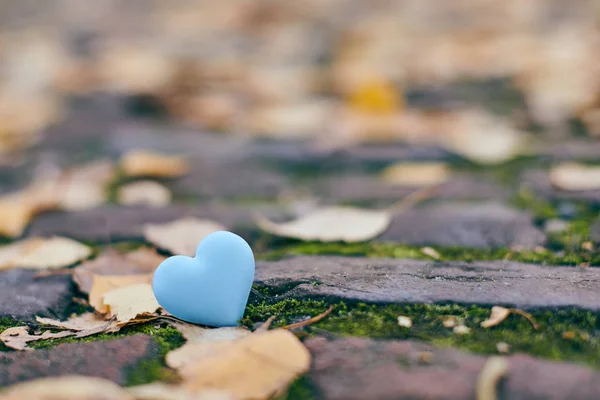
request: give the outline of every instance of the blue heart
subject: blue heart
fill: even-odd
[[[217,327],[226,326],[235,326],[243,316],[253,281],[255,268],[254,254],[246,241],[238,235],[225,231],[219,231],[210,234],[203,238],[197,248],[195,258],[180,255],[169,257],[159,265],[154,274],[152,287],[157,301],[164,309],[176,317],[189,322]]]

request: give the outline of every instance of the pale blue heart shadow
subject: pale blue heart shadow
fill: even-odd
[[[243,316],[254,278],[255,266],[254,256],[252,250],[246,241],[238,235],[225,231],[220,231],[207,235],[198,245],[195,258],[179,255],[170,257],[163,261],[155,271],[152,284],[155,297],[160,305],[168,312],[176,317],[189,322],[217,327],[226,326],[236,326]]]

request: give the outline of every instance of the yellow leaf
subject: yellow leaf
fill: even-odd
[[[140,181],[125,185],[119,188],[117,196],[119,204],[128,205],[137,205],[153,207],[162,207],[168,205],[171,201],[171,193],[169,189],[159,183],[151,181]]]
[[[184,157],[167,155],[152,151],[146,150],[132,150],[123,155],[120,162],[121,167],[125,175],[132,177],[178,177],[186,174],[190,168],[188,162]]]
[[[510,313],[510,309],[498,306],[491,307],[492,308],[490,317],[481,323],[481,327],[486,328],[492,327],[498,325],[508,317]]]
[[[224,226],[216,222],[209,220],[190,217],[163,224],[147,224],[144,228],[144,236],[147,241],[163,249],[169,250],[172,254],[194,256],[198,245],[203,238],[211,233],[218,231],[227,230]]]
[[[61,237],[53,237],[51,238],[31,238],[8,245],[0,247],[0,270],[13,268],[46,269],[59,268],[71,265],[88,257],[92,254],[89,247],[70,239]]]
[[[206,343],[207,350],[205,356],[180,371],[184,379],[183,386],[195,392],[200,392],[206,389],[212,389],[221,390],[230,394],[235,398],[240,400],[249,399],[266,399],[276,395],[282,391],[301,374],[307,371],[310,365],[310,354],[294,334],[284,330],[279,329],[249,335],[244,338],[232,342]]]
[[[402,108],[404,104],[402,96],[392,83],[383,79],[374,79],[361,85],[352,93],[348,99],[348,105],[357,111],[372,114],[386,114],[393,113]]]
[[[105,293],[103,297],[103,304],[108,307],[109,316],[116,316],[117,321],[121,324],[126,323],[131,320],[136,318],[139,314],[147,314],[154,313],[160,307],[154,295],[151,285],[147,283],[143,283],[119,288]]]
[[[549,177],[550,183],[556,188],[567,191],[587,191],[600,189],[600,166],[590,166],[572,162],[565,162],[551,169]]]
[[[105,294],[116,289],[139,284],[151,284],[153,276],[151,272],[146,274],[124,275],[94,275],[91,289],[89,295],[89,302],[99,313],[107,313],[109,310],[103,301]]]
[[[391,185],[408,186],[430,186],[440,184],[446,182],[450,176],[450,170],[446,164],[442,163],[397,163],[384,169],[381,174],[381,179],[386,183]]]
[[[282,223],[275,223],[262,216],[256,218],[257,225],[263,230],[274,235],[305,240],[317,240],[325,242],[337,241],[358,242],[371,239],[380,235],[387,229],[391,221],[391,216],[386,210],[370,210],[348,207],[329,207],[315,210],[293,221]]]
[[[55,376],[28,381],[10,386],[5,391],[1,392],[2,400],[54,400],[58,399],[65,400],[135,400],[135,398],[125,390],[110,380],[94,377],[71,375]]]

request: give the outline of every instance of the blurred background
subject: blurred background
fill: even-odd
[[[600,133],[600,2],[593,0],[409,0],[387,1],[342,0],[287,2],[268,0],[173,1],[137,0],[106,0],[90,2],[74,0],[0,0],[0,154],[5,163],[15,162],[15,155],[39,142],[46,130],[67,118],[80,102],[100,94],[120,97],[127,113],[173,122],[194,129],[239,137],[311,142],[314,148],[341,148],[364,142],[432,143],[479,163],[496,164],[573,136],[594,142]],[[101,119],[79,125],[78,132],[96,129],[109,121]]]

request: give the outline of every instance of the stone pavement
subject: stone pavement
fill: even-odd
[[[125,151],[138,147],[191,155],[193,168],[184,178],[163,181],[174,192],[173,204],[161,208],[129,207],[112,204],[89,210],[46,213],[36,217],[25,232],[26,237],[59,235],[87,242],[97,249],[110,243],[145,246],[142,225],[193,216],[215,220],[249,240],[258,258],[255,285],[244,323],[251,326],[263,322],[271,313],[282,313],[275,325],[309,318],[307,304],[335,304],[343,310],[304,330],[305,343],[314,358],[309,373],[291,386],[289,398],[346,399],[475,399],[476,383],[489,355],[505,355],[509,369],[497,389],[501,399],[591,399],[600,397],[600,291],[600,272],[597,268],[595,245],[599,240],[595,192],[566,193],[548,186],[549,161],[566,159],[599,161],[576,139],[564,148],[547,148],[518,168],[507,180],[501,168],[487,171],[457,163],[453,155],[432,145],[359,145],[343,151],[318,151],[304,143],[245,142],[231,137],[195,131],[191,128],[137,120],[122,112],[119,99],[93,98],[45,136],[44,140],[27,154],[25,164],[0,169],[0,190],[6,192],[25,185],[38,164],[50,155],[61,165],[71,165],[106,157],[116,161]],[[389,228],[379,237],[362,244],[329,244],[277,238],[260,230],[252,219],[256,211],[281,222],[302,213],[293,201],[307,199],[322,204],[368,204],[370,208],[386,206],[413,192],[419,187],[388,186],[377,175],[385,165],[404,161],[435,161],[448,163],[455,173],[434,198],[394,216]],[[140,367],[149,360],[166,368],[160,342],[142,329],[126,334],[74,342],[55,341],[33,351],[17,352],[0,347],[0,387],[42,376],[78,374],[103,377],[123,385],[162,379],[158,374],[143,375]],[[35,326],[34,316],[66,318],[80,307],[74,298],[86,298],[75,286],[70,275],[39,276],[33,271],[16,269],[0,272],[0,327],[5,328],[26,322]],[[479,326],[494,305],[519,308],[544,321],[538,332],[515,316],[489,330]],[[443,326],[444,314],[455,312],[471,332],[464,335]],[[401,328],[396,323],[400,307],[411,312],[413,328]],[[442,254],[438,261],[423,249],[427,245]],[[496,344],[506,341],[510,354],[500,353]],[[558,231],[545,229],[550,220],[563,227]],[[165,326],[148,324],[160,334]],[[565,208],[573,210],[568,216],[560,215]],[[110,121],[101,127],[92,121]]]

